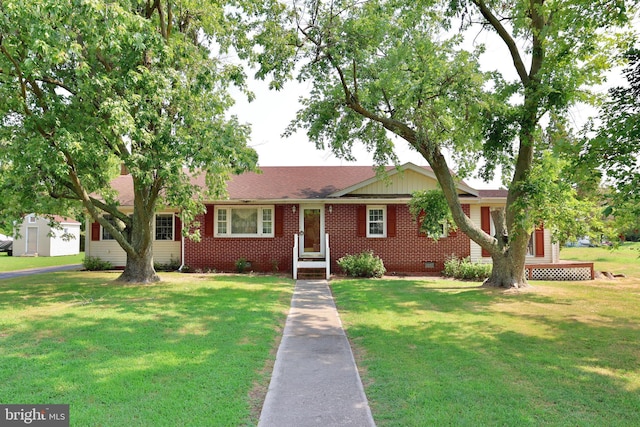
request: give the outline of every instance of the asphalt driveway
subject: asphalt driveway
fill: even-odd
[[[37,268],[29,269],[7,272],[0,273],[0,279],[6,279],[19,277],[38,274],[53,272],[61,271],[80,270],[84,266],[81,264],[72,264],[68,265]]]

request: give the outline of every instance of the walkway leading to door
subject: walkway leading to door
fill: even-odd
[[[298,280],[296,285],[280,346],[278,350],[271,380],[260,418],[258,427],[301,427],[356,426],[360,427],[375,426],[348,340],[344,332],[327,280],[311,281]]]

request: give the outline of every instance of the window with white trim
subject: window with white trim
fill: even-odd
[[[528,242],[527,248],[527,252],[526,256],[529,257],[534,257],[536,253],[535,248],[535,231],[531,233],[530,238]]]
[[[274,237],[274,206],[223,206],[221,207],[216,207],[215,236],[218,237]]]
[[[386,206],[367,206],[367,237],[386,237]]]
[[[114,238],[108,230],[101,226],[102,233],[101,234],[102,240],[115,240]],[[113,216],[109,215],[104,215],[104,219],[108,222],[115,227],[116,225],[115,219]]]
[[[174,214],[156,214],[155,221],[155,240],[173,240],[174,232]]]
[[[448,226],[446,221],[441,221],[439,224],[441,230],[439,236],[436,237],[440,238],[446,238],[448,235]]]

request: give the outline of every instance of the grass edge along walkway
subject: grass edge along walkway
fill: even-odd
[[[0,401],[10,403],[70,403],[71,425],[189,426],[218,425],[223,426],[256,425],[262,396],[271,375],[268,371],[290,302],[293,281],[282,277],[179,274],[161,274],[163,281],[154,285],[134,286],[113,284],[117,273],[63,272],[0,281]]]
[[[433,425],[514,425],[525,426],[548,425],[602,425],[617,426],[640,425],[640,311],[640,284],[638,279],[628,278],[615,281],[559,282],[535,282],[532,290],[525,292],[508,292],[479,288],[478,284],[439,279],[361,280],[335,280],[331,284],[334,297],[357,360],[376,424],[380,426]]]

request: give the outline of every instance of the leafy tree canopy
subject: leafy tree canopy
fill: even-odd
[[[52,0],[32,1],[8,0],[0,2],[0,165],[3,169],[1,207],[4,216],[26,212],[67,213],[72,207],[85,209],[108,230],[127,253],[126,280],[154,281],[150,233],[154,210],[159,204],[180,207],[186,223],[202,210],[202,198],[222,195],[227,175],[254,169],[258,156],[248,145],[249,127],[225,113],[233,102],[228,92],[230,84],[245,88],[245,75],[241,66],[223,58],[233,56],[255,63],[262,60],[268,65],[259,69],[260,76],[272,75],[278,83],[288,72],[267,61],[287,51],[286,33],[268,23],[278,19],[284,8],[276,0],[211,2],[188,0]],[[131,174],[134,188],[134,210],[132,216],[118,211],[118,201],[108,185],[123,163]],[[206,173],[207,190],[193,187],[189,174]],[[280,49],[264,49],[275,39]],[[104,218],[105,213],[117,218],[115,225]],[[128,277],[129,271],[143,272]]]
[[[628,43],[627,35],[615,29],[627,24],[632,3],[623,1],[461,0],[392,1],[314,0],[293,3],[302,45],[300,55],[304,58],[299,79],[313,81],[313,88],[288,132],[304,127],[310,139],[322,147],[329,145],[337,155],[350,159],[351,148],[356,141],[363,143],[374,155],[375,161],[380,164],[395,160],[393,135],[404,139],[427,160],[437,177],[456,224],[471,238],[491,253],[495,272],[488,282],[501,286],[524,285],[524,262],[530,232],[549,214],[541,211],[535,201],[549,190],[554,175],[535,165],[554,152],[555,138],[545,139],[545,120],[551,117],[564,117],[571,104],[595,100],[586,88],[601,82],[618,46]],[[455,191],[456,178],[467,174],[484,162],[483,177],[490,178],[499,165],[504,171],[509,192],[505,212],[492,217],[507,239],[498,239],[483,232],[464,215]],[[493,32],[510,53],[502,60],[518,76],[514,80],[501,70],[485,73],[478,64],[483,48],[467,49],[462,46],[463,34],[485,30]],[[454,163],[449,166],[445,152],[453,157]]]
[[[624,58],[628,61],[623,73],[628,85],[613,88],[609,90],[609,97],[601,108],[600,115],[601,123],[595,130],[593,123],[587,130],[595,132],[595,137],[586,140],[579,160],[591,168],[601,170],[605,176],[604,183],[608,189],[605,215],[614,215],[617,219],[617,225],[621,234],[627,231],[637,229],[640,215],[640,49],[636,47],[626,52]]]

